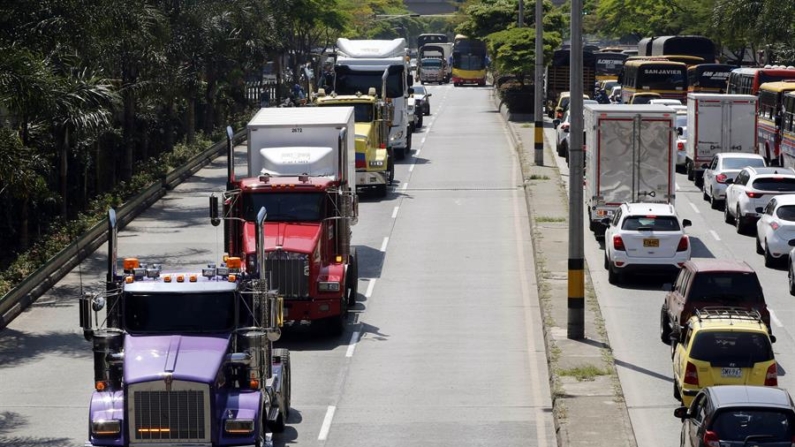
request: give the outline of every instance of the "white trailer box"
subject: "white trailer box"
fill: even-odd
[[[354,107],[301,107],[297,108],[262,108],[247,125],[248,142],[248,177],[256,177],[263,173],[275,176],[297,176],[303,174],[326,177],[354,187],[356,177],[355,168],[355,152]],[[345,139],[340,146],[340,137],[342,129],[346,130]]]
[[[588,159],[586,166],[586,195],[591,231],[597,231],[605,229],[600,223],[602,219],[612,216],[621,203],[630,202],[674,203],[675,195],[675,112],[667,106],[659,105],[597,105],[587,104],[584,108],[584,122],[586,150]]]
[[[757,106],[757,97],[752,95],[736,94],[714,94],[690,93],[687,97],[687,120],[688,136],[686,146],[686,172],[689,180],[695,180],[697,184],[701,182],[704,169],[703,165],[710,163],[715,154],[725,152],[755,153],[757,130],[756,126]]]

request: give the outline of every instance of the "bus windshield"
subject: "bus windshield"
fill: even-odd
[[[468,54],[454,53],[453,58],[453,67],[464,70],[481,70],[485,69],[485,60],[483,56],[472,54]]]
[[[639,67],[636,85],[639,89],[666,90],[684,89],[686,82],[686,77],[683,69],[675,67],[650,65],[652,66]]]

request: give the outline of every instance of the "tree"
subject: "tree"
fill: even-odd
[[[485,39],[493,59],[493,63],[498,72],[515,74],[518,80],[523,86],[525,74],[533,72],[535,63],[535,28],[514,28],[489,34]],[[551,60],[555,48],[558,48],[561,42],[557,33],[543,33],[544,60]]]
[[[660,35],[672,35],[681,34],[686,31],[693,32],[706,31],[707,17],[701,3],[688,0],[601,0],[596,10],[601,26],[600,30],[603,35],[620,36],[630,35],[638,39],[649,36]],[[697,26],[700,20],[701,26]]]

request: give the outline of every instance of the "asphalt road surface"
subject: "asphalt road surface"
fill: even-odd
[[[414,154],[397,164],[395,189],[383,200],[363,194],[353,240],[360,258],[359,298],[344,336],[330,339],[305,327],[287,331],[277,345],[291,349],[293,365],[293,408],[286,432],[275,437],[276,445],[307,446],[483,445],[552,447],[556,445],[539,311],[536,297],[528,223],[517,158],[509,146],[502,121],[490,101],[491,88],[455,88],[448,86],[430,87],[433,116],[425,117],[425,127],[413,135]],[[79,446],[87,439],[87,408],[92,388],[91,350],[78,328],[77,299],[83,290],[100,288],[107,250],[103,246],[0,334],[0,447]],[[200,267],[221,258],[221,227],[212,227],[207,216],[208,195],[224,188],[226,159],[222,157],[163,198],[119,234],[119,255],[163,264],[168,269]],[[649,345],[664,355],[663,345],[654,345],[650,334]],[[649,328],[634,323],[629,329],[641,331]],[[242,161],[245,149],[239,146],[236,158]]]

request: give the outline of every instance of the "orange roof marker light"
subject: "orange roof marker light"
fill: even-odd
[[[123,261],[123,270],[126,272],[131,272],[133,269],[141,267],[138,258],[125,258]]]

